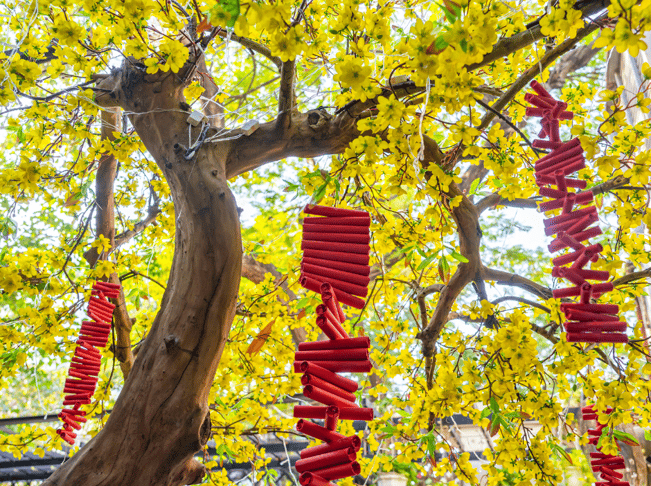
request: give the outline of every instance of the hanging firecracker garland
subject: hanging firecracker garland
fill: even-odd
[[[627,343],[626,323],[618,318],[618,305],[593,302],[606,293],[613,290],[609,272],[585,269],[588,262],[596,262],[603,248],[600,244],[583,244],[590,239],[603,233],[598,225],[597,208],[592,204],[594,197],[592,191],[585,191],[587,184],[585,180],[568,178],[567,176],[585,167],[585,160],[580,141],[576,138],[564,143],[560,140],[559,121],[573,119],[573,113],[566,110],[568,104],[555,100],[538,82],[532,81],[531,86],[535,92],[526,94],[525,100],[535,106],[526,108],[526,115],[542,117],[542,130],[538,136],[548,140],[539,139],[532,142],[535,148],[551,150],[535,163],[536,182],[540,189],[540,195],[549,199],[538,206],[544,212],[562,208],[561,214],[544,220],[546,235],[557,235],[547,249],[553,253],[569,247],[572,251],[553,260],[552,276],[569,280],[574,286],[553,291],[554,298],[579,297],[579,302],[573,303],[563,302],[560,307],[567,320],[564,325],[568,342],[603,343]],[[604,454],[598,447],[598,452],[590,453],[593,471],[600,474],[601,480],[594,484],[598,486],[630,486],[617,470],[626,468],[623,457]],[[588,431],[589,443],[597,446],[605,425],[600,424]],[[593,404],[582,409],[583,420],[597,420],[597,413]],[[605,413],[613,412],[611,407]],[[591,280],[602,283],[587,282]]]
[[[600,480],[595,483],[596,486],[630,486],[629,481],[623,481],[623,474],[617,471],[626,468],[625,462],[623,457],[603,453],[598,445],[602,432],[606,425],[598,423],[594,429],[588,430],[589,442],[597,448],[597,452],[590,453],[592,469],[595,475],[600,473]],[[582,409],[582,417],[584,421],[597,421],[597,412],[594,405],[590,405]],[[613,409],[608,407],[604,414],[610,414]]]
[[[360,309],[366,304],[362,297],[366,297],[370,271],[369,263],[370,217],[367,212],[318,206],[307,206],[305,212],[316,216],[304,218],[302,272],[300,282],[302,286],[321,295],[322,303],[316,309],[316,324],[330,340],[301,343],[295,356],[294,371],[302,373],[303,395],[324,406],[294,406],[294,417],[299,418],[296,428],[301,432],[326,443],[303,450],[296,464],[301,486],[328,486],[332,480],[355,476],[360,473],[360,466],[356,459],[362,441],[356,436],[347,437],[336,432],[338,420],[373,420],[372,408],[361,408],[355,403],[358,384],[354,381],[336,374],[342,372],[370,372],[372,365],[369,359],[370,338],[366,337],[351,338],[342,326],[346,318],[340,303]],[[324,421],[323,427],[308,419],[319,419]]]
[[[106,282],[96,282],[92,290],[87,311],[87,315],[93,320],[83,321],[80,333],[64,387],[64,407],[58,416],[64,424],[57,432],[66,442],[73,445],[77,435],[75,431],[81,429],[81,424],[87,421],[85,417],[86,412],[80,409],[82,405],[91,404],[91,398],[95,391],[101,364],[101,355],[98,349],[106,346],[111,330],[112,316],[115,306],[109,302],[107,298],[118,298],[120,285]]]
[[[585,160],[582,147],[577,137],[565,143],[560,140],[559,121],[572,119],[573,113],[566,110],[567,104],[556,100],[538,83],[534,81],[530,84],[536,93],[525,94],[525,100],[533,105],[526,110],[526,115],[542,117],[542,129],[539,136],[549,140],[538,139],[533,142],[533,147],[552,150],[535,163],[536,182],[540,189],[540,195],[551,199],[539,205],[540,210],[544,212],[562,208],[562,214],[544,220],[546,235],[557,235],[547,248],[553,253],[569,247],[572,251],[553,260],[552,276],[568,279],[574,286],[553,291],[554,298],[579,297],[579,303],[561,303],[561,310],[567,319],[564,324],[568,342],[607,343],[627,343],[626,323],[618,319],[618,305],[593,303],[602,295],[613,290],[609,272],[585,269],[588,262],[596,262],[603,247],[599,244],[583,244],[588,240],[603,233],[598,225],[597,209],[592,203],[595,195],[590,191],[583,191],[588,186],[585,180],[568,178],[567,176],[585,167]]]

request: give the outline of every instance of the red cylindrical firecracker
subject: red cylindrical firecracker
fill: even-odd
[[[323,444],[305,449],[300,452],[300,457],[303,459],[316,456],[337,450],[344,449],[351,447],[357,452],[361,447],[361,439],[357,435],[336,440],[326,444]]]
[[[599,343],[628,343],[628,336],[624,334],[612,333],[582,332],[584,333],[567,333],[567,341],[570,342]]]
[[[331,340],[327,341],[305,342],[299,343],[298,347],[299,351],[326,350],[360,348],[370,348],[370,338],[366,336],[361,336],[363,337],[341,339],[334,341]]]
[[[325,426],[328,430],[332,430],[332,431],[336,430],[337,423],[339,418],[339,407],[335,406],[328,406],[326,410],[325,419]]]
[[[343,271],[363,276],[368,276],[370,273],[370,266],[337,261],[318,258],[313,258],[304,256],[302,260],[303,263],[321,267],[329,268]]]
[[[317,325],[324,333],[330,340],[336,340],[343,339],[343,337],[337,330],[331,322],[327,320],[325,316],[321,315],[317,316],[316,323]]]
[[[299,475],[299,482],[301,486],[337,486],[325,479],[317,475],[310,472],[305,472]]]
[[[301,378],[301,382],[304,386],[311,385],[338,396],[342,399],[349,402],[355,402],[356,398],[353,394],[329,382],[311,374],[305,373]]]
[[[327,279],[334,279],[362,286],[367,286],[370,281],[369,277],[334,269],[303,263],[301,266],[301,270],[305,273],[318,275]]]
[[[372,368],[372,363],[369,361],[314,361],[312,363],[336,373],[343,372],[366,373],[370,372]],[[294,370],[298,372],[303,362],[299,361],[294,361]]]
[[[322,350],[304,351],[299,351],[295,353],[295,359],[298,361],[327,361],[331,360],[336,361],[361,361],[369,359],[369,355],[368,348],[357,348],[353,349]]]
[[[354,402],[344,399],[338,395],[322,389],[313,385],[306,385],[303,390],[303,395],[306,397],[326,405],[335,405],[341,407],[352,407],[356,406]]]
[[[564,313],[569,310],[573,310],[589,312],[598,313],[617,315],[619,310],[619,306],[614,304],[593,304],[571,303],[562,303],[560,306],[560,310]]]
[[[337,299],[337,296],[332,285],[328,282],[324,282],[321,286],[320,290],[322,295],[323,302],[333,314],[333,315],[338,316],[340,324],[346,320],[345,315]]]
[[[339,225],[347,226],[370,227],[370,216],[367,212],[364,216],[344,217],[306,217],[302,220],[304,225],[316,224],[321,225],[340,226]]]
[[[326,479],[331,480],[341,479],[346,477],[350,477],[358,475],[362,471],[358,462],[354,461],[354,462],[329,467],[322,469],[315,470],[313,473]]]
[[[337,242],[325,242],[321,241],[303,240],[301,244],[301,250],[315,250],[340,252],[344,252],[363,255],[368,255],[370,251],[370,246],[366,244],[341,243]]]
[[[598,312],[589,312],[571,308],[567,309],[567,307],[564,312],[567,318],[576,321],[607,321],[609,322],[618,320],[617,316],[615,315]]]
[[[369,235],[369,225],[335,225],[327,224],[305,223],[304,221],[303,228],[303,233],[314,234],[329,233],[354,234]]]
[[[320,259],[343,263],[347,263],[364,266],[368,266],[370,258],[368,254],[364,255],[363,254],[349,253],[340,251],[322,250],[317,250],[305,249],[303,252],[303,257],[305,258]]]
[[[345,233],[325,233],[321,232],[309,233],[304,231],[303,236],[303,241],[333,242],[348,243],[355,244],[368,245],[370,241],[370,234],[359,234],[355,233],[351,234]]]
[[[347,449],[343,449],[305,459],[298,460],[295,465],[296,470],[300,473],[307,471],[312,471],[326,468],[342,464],[350,463],[356,460],[356,452],[352,447]]]
[[[346,437],[341,434],[327,429],[326,428],[300,418],[296,425],[296,430],[300,432],[320,440],[327,442],[332,442]]]
[[[329,217],[360,217],[364,218],[369,216],[368,211],[338,208],[328,207],[329,206],[311,205],[307,204],[303,211],[307,214],[310,214]]]
[[[626,322],[621,321],[603,322],[599,321],[599,322],[594,321],[592,322],[565,322],[564,325],[565,329],[568,333],[599,332],[625,332],[627,327]]]
[[[340,388],[352,393],[357,391],[359,385],[354,381],[343,377],[314,363],[303,361],[305,362],[300,363],[296,371],[310,374],[318,377]]]

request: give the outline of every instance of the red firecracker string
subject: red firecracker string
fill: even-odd
[[[590,453],[592,469],[595,475],[600,474],[600,480],[594,484],[598,486],[630,486],[629,481],[623,481],[623,474],[617,471],[626,468],[625,461],[622,456],[615,456],[603,453],[598,446],[598,443],[605,425],[597,424],[596,428],[588,430],[589,442],[597,448],[598,452],[594,453]],[[597,411],[595,405],[590,405],[582,408],[582,416],[583,420],[597,420]],[[608,414],[612,413],[613,408],[607,408],[603,413]]]
[[[83,321],[80,333],[64,387],[64,407],[58,416],[64,424],[56,433],[72,446],[77,436],[75,431],[81,429],[81,424],[86,422],[85,411],[80,410],[81,405],[90,404],[96,387],[101,364],[101,355],[98,349],[106,346],[111,329],[112,316],[115,305],[109,302],[108,298],[118,298],[120,285],[106,282],[96,282],[92,290],[87,311],[87,315],[93,320]]]
[[[538,82],[532,81],[531,86],[535,92],[526,94],[524,99],[535,106],[526,109],[526,115],[542,117],[542,130],[538,136],[549,140],[534,140],[533,147],[552,150],[535,163],[536,180],[541,196],[552,199],[540,204],[539,209],[544,212],[562,208],[562,214],[544,221],[546,235],[557,235],[547,249],[553,253],[570,247],[570,252],[554,259],[552,275],[570,281],[574,286],[552,291],[555,298],[579,297],[579,303],[562,303],[560,307],[567,320],[564,324],[568,342],[605,343],[627,343],[626,323],[618,319],[618,305],[593,303],[593,300],[614,289],[612,283],[607,281],[610,277],[609,272],[583,269],[590,262],[596,262],[603,248],[600,244],[586,245],[582,243],[602,233],[600,227],[591,225],[598,223],[597,209],[592,204],[594,197],[591,191],[576,192],[587,187],[587,182],[565,177],[585,167],[585,160],[579,139],[575,138],[567,142],[560,141],[559,120],[571,120],[574,114],[566,110],[568,104],[555,100]],[[589,443],[596,446],[599,452],[591,453],[591,465],[595,475],[600,473],[600,480],[596,482],[596,486],[629,486],[628,481],[622,481],[623,474],[616,470],[626,469],[623,457],[604,454],[597,446],[605,425],[598,424],[594,429],[588,430]],[[597,420],[597,413],[593,404],[582,409],[583,420]],[[608,408],[604,413],[611,414],[613,408]],[[587,280],[592,280],[605,283],[592,283]],[[575,206],[588,206],[579,209]]]
[[[526,115],[542,117],[542,130],[538,136],[549,140],[534,140],[533,147],[552,150],[535,163],[536,182],[540,189],[540,195],[550,199],[540,204],[539,209],[544,212],[561,208],[563,214],[544,220],[545,234],[557,236],[547,248],[552,253],[568,248],[570,252],[554,259],[553,276],[568,280],[574,286],[552,291],[555,298],[579,297],[578,303],[560,305],[567,320],[564,324],[568,342],[605,343],[627,343],[626,323],[618,319],[618,305],[597,304],[592,301],[613,289],[612,283],[607,281],[610,277],[609,272],[584,269],[589,262],[595,262],[603,249],[600,244],[583,244],[590,239],[603,233],[598,225],[597,209],[591,204],[594,198],[592,191],[580,191],[586,188],[586,181],[565,177],[585,167],[585,157],[578,137],[566,142],[560,141],[559,120],[571,120],[574,114],[566,110],[568,104],[555,100],[538,82],[532,81],[531,86],[535,92],[526,94],[525,100],[535,106],[526,109]],[[590,280],[604,283],[594,283]]]
[[[294,370],[302,374],[303,395],[324,406],[294,406],[294,417],[300,418],[296,426],[298,431],[325,442],[320,445],[303,450],[296,465],[301,486],[333,486],[330,481],[360,474],[360,467],[356,459],[362,443],[357,436],[346,437],[336,432],[338,420],[358,420],[369,421],[373,419],[373,408],[361,408],[355,403],[358,384],[354,381],[336,374],[340,372],[369,372],[372,367],[369,357],[370,338],[366,337],[351,338],[342,326],[346,318],[341,303],[359,309],[364,308],[370,272],[369,262],[370,216],[364,211],[341,209],[315,205],[306,207],[304,212],[317,216],[304,218],[302,274],[300,280],[302,287],[320,294],[323,303],[316,308],[316,323],[327,337],[327,341],[301,343],[295,357]],[[323,427],[307,419],[320,419],[324,421]]]

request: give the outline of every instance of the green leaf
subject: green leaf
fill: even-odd
[[[476,194],[477,189],[481,182],[481,180],[480,178],[476,178],[472,183],[469,190],[469,195],[473,195]]]
[[[645,440],[651,440],[651,430],[645,430],[644,432],[644,436]]]
[[[322,185],[315,191],[313,195],[314,203],[316,204],[325,196],[327,187],[329,182],[327,179],[326,182]]]
[[[491,396],[489,400],[489,407],[493,413],[499,414],[499,406],[495,398]]]
[[[450,255],[453,258],[460,262],[465,263],[467,263],[469,260],[465,257],[459,253],[453,250]]]
[[[613,434],[616,439],[628,445],[633,446],[638,446],[640,445],[638,440],[632,435],[623,431],[615,430]]]
[[[425,268],[432,263],[432,261],[436,258],[437,254],[434,254],[424,259],[419,265],[416,270],[419,271]]]
[[[502,420],[498,417],[493,417],[489,425],[488,430],[491,437],[495,436],[499,431],[502,424]]]
[[[445,49],[448,45],[448,43],[444,40],[442,36],[438,36],[435,42],[435,49],[438,51]]]
[[[224,10],[230,14],[230,19],[226,23],[227,26],[233,28],[240,14],[240,4],[239,0],[220,0],[219,4],[224,8]]]
[[[573,465],[573,461],[569,453],[563,449],[563,448],[556,444],[550,444],[550,445],[555,452],[561,457],[567,460],[570,464],[571,465]]]

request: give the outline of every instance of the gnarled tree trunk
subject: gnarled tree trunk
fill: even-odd
[[[47,480],[46,485],[69,485],[154,486],[190,484],[200,481],[204,473],[203,466],[192,457],[207,441],[211,430],[207,400],[209,390],[234,316],[241,271],[242,249],[237,207],[226,181],[226,165],[229,143],[205,144],[192,154],[188,150],[188,126],[182,91],[192,72],[190,66],[186,72],[145,75],[142,65],[130,59],[122,69],[100,83],[100,88],[106,89],[97,101],[104,104],[116,104],[132,113],[131,120],[141,138],[161,169],[170,187],[176,211],[175,253],[167,288],[158,314],[105,427],[86,445]],[[191,135],[195,141],[201,134],[199,126]]]

